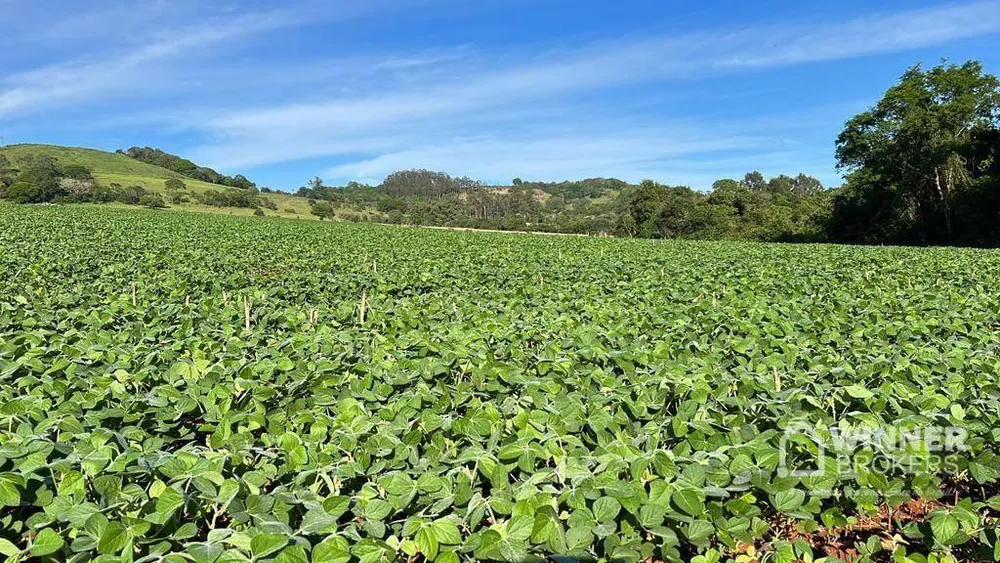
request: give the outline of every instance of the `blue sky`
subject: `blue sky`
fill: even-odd
[[[0,132],[7,142],[39,142],[112,149],[138,145],[156,146],[228,173],[243,173],[261,184],[290,191],[317,174],[331,184],[352,180],[377,182],[393,170],[422,167],[493,182],[614,176],[634,182],[646,178],[705,189],[716,179],[758,169],[767,175],[809,173],[832,185],[840,183],[833,158],[834,140],[846,119],[873,103],[910,64],[979,59],[991,73],[1000,73],[1000,2],[846,1],[486,0],[291,0],[287,2],[148,0],[143,2],[39,0],[0,0]]]

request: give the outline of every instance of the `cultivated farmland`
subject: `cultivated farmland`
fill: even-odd
[[[1000,255],[996,251],[600,239],[412,229],[100,208],[0,206],[0,552],[13,560],[365,562],[386,561],[530,560],[554,554],[584,559],[629,561],[810,560],[827,555],[905,561],[992,558],[997,548],[998,345],[1000,341]],[[893,449],[864,441],[848,455],[825,446],[834,428],[844,432],[904,427],[949,431],[949,448],[923,439]],[[818,473],[787,473],[819,464]]]

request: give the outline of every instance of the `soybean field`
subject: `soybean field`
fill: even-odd
[[[0,553],[10,561],[221,562],[561,561],[960,561],[1000,557],[999,494],[1000,253],[988,250],[632,240],[453,231],[75,206],[0,206]]]

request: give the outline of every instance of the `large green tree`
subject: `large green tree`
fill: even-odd
[[[66,192],[60,185],[60,180],[65,177],[62,169],[56,159],[46,155],[37,155],[30,158],[25,166],[16,179],[16,183],[30,185],[39,190],[41,201],[51,201]]]
[[[832,226],[835,238],[870,242],[939,243],[982,243],[984,236],[976,226],[982,224],[981,213],[996,213],[996,206],[985,208],[969,199],[985,198],[996,200],[989,192],[994,183],[998,150],[995,141],[1000,121],[1000,83],[995,76],[984,73],[981,63],[971,61],[961,65],[942,64],[925,71],[918,66],[909,69],[875,106],[851,119],[837,140],[837,156],[840,167],[848,173],[848,186],[836,203]]]

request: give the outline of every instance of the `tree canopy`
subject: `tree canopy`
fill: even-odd
[[[741,180],[719,180],[711,192],[703,193],[684,186],[667,186],[649,180],[635,185],[615,178],[594,178],[576,181],[540,182],[518,179],[507,186],[490,186],[465,178],[454,178],[446,173],[423,170],[406,170],[393,173],[377,188],[353,184],[340,188],[326,185],[317,177],[296,194],[311,199],[313,215],[333,218],[335,208],[362,211],[373,205],[386,222],[409,224],[655,237],[718,238],[739,238],[763,240],[823,240],[822,228],[829,208],[829,193],[818,180],[806,175],[765,177],[759,172],[750,172]]]
[[[833,228],[837,239],[862,242],[887,242],[929,244],[995,244],[1000,241],[996,220],[998,212],[998,157],[1000,153],[1000,81],[984,72],[981,64],[973,61],[962,65],[942,64],[925,71],[918,66],[908,69],[875,106],[849,120],[837,140],[836,154],[841,168],[847,173],[847,187],[834,203]]]
[[[421,169],[415,169],[395,172],[386,177],[380,187],[386,194],[392,197],[409,196],[439,196],[483,186],[482,184],[467,177],[453,177],[443,172],[437,172]]]
[[[187,159],[168,153],[156,148],[133,146],[126,150],[120,150],[116,152],[137,160],[165,168],[193,179],[214,184],[245,189],[255,187],[254,183],[242,175],[227,176],[207,167],[200,166]]]

